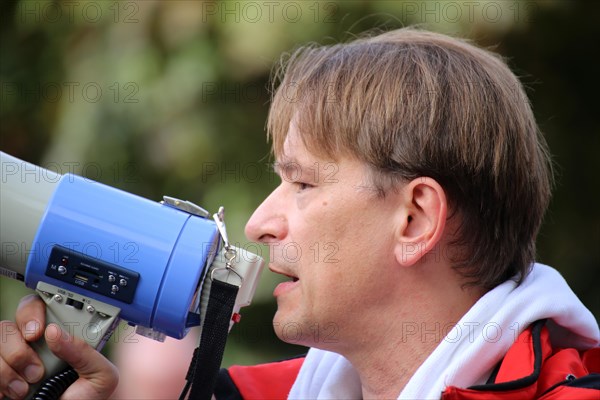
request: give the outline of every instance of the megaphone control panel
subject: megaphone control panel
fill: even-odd
[[[128,304],[132,303],[140,276],[137,272],[129,270],[102,260],[96,259],[57,245],[53,247],[45,273],[48,276],[83,288],[91,291]]]

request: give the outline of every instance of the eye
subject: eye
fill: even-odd
[[[314,186],[304,182],[294,182],[294,183],[297,187],[298,188],[298,192],[304,191],[307,189],[314,187]]]

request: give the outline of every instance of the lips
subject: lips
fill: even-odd
[[[273,264],[269,264],[268,268],[273,272],[277,274],[285,276],[294,280],[298,280],[299,279],[296,275],[285,269],[281,268],[281,269]]]
[[[299,280],[297,279],[295,280],[283,282],[277,285],[274,290],[273,293],[273,297],[278,297],[283,295],[293,290],[298,287],[299,287]]]
[[[278,284],[274,290],[273,295],[277,297],[289,291],[290,291],[299,286],[299,278],[287,272],[282,271],[271,265],[269,265],[269,269],[273,272],[291,279],[289,280]]]

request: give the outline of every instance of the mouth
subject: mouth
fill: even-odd
[[[299,279],[298,277],[287,272],[288,271],[285,272],[277,269],[271,265],[269,265],[269,269],[273,272],[279,275],[282,275],[286,277],[291,279],[292,282],[296,282],[300,280]]]
[[[275,297],[281,296],[288,292],[289,292],[299,287],[297,283],[300,281],[298,277],[289,273],[278,270],[270,265],[269,268],[272,272],[282,275],[290,279],[277,285],[273,293]]]
[[[292,282],[296,282],[299,281],[299,278],[295,276],[286,274],[281,274],[287,277],[288,278],[290,278]]]

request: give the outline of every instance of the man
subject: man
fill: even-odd
[[[215,392],[218,399],[227,388],[246,398],[462,398],[536,398],[560,393],[579,398],[598,396],[598,382],[587,376],[598,367],[600,333],[594,317],[579,301],[557,272],[549,267],[534,263],[535,239],[550,197],[551,175],[547,151],[520,83],[499,57],[455,38],[411,29],[403,29],[330,47],[308,47],[295,51],[283,65],[280,83],[274,94],[268,124],[281,183],[255,212],[246,226],[247,237],[270,246],[272,271],[291,278],[274,289],[278,307],[273,324],[280,339],[312,347],[305,358],[253,367],[233,367],[222,375]],[[62,338],[52,325],[45,332],[51,348],[76,368],[82,378],[64,396],[71,398],[109,395],[117,376],[110,363],[78,341]],[[3,350],[2,392],[9,394],[8,382],[35,381],[26,371],[36,358],[24,343],[14,341],[11,350]],[[16,323],[20,327],[33,320],[43,324],[41,304],[29,298],[20,305]]]

